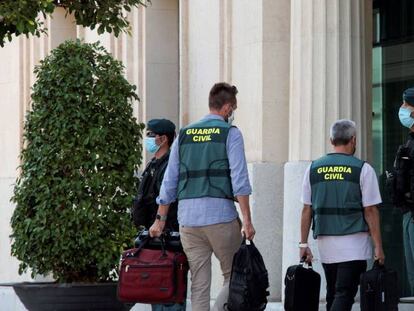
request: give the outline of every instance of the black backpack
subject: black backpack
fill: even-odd
[[[227,310],[232,311],[260,311],[265,310],[269,293],[267,289],[269,286],[268,274],[262,256],[251,240],[248,244],[244,238],[243,241],[239,249],[233,257],[232,270],[230,280],[228,301],[226,305]]]
[[[386,186],[391,198],[392,203],[399,208],[414,208],[414,140],[409,139],[406,144],[399,146],[395,157],[393,168],[392,168],[391,172],[386,171]]]

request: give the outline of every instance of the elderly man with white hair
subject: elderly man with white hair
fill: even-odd
[[[354,298],[357,292],[360,276],[367,268],[367,259],[372,258],[372,239],[375,249],[374,257],[381,265],[385,258],[382,246],[379,215],[377,205],[381,203],[381,197],[375,172],[369,164],[355,157],[356,143],[356,128],[353,120],[337,120],[331,127],[330,140],[334,151],[312,162],[305,174],[303,184],[302,201],[304,205],[301,220],[301,240],[299,244],[301,258],[306,258],[307,263],[312,260],[312,253],[307,244],[309,232],[312,224],[313,236],[317,241],[320,257],[325,273],[327,284],[327,291],[326,298],[328,311],[350,311],[354,302]]]

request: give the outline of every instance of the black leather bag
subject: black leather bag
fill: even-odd
[[[233,258],[232,270],[230,280],[228,301],[226,305],[227,310],[232,311],[260,311],[265,310],[269,293],[266,289],[269,287],[268,274],[262,257],[252,241],[248,244],[244,238],[243,241],[239,249]]]
[[[287,270],[284,281],[285,285],[285,299],[284,306],[286,311],[319,311],[319,306],[321,279],[320,274],[313,270],[312,263],[308,264],[308,268],[305,268],[304,263],[304,257],[298,265],[290,266]]]
[[[399,294],[398,277],[396,271],[389,269],[375,261],[371,270],[369,270],[362,274],[360,278],[360,289],[361,311],[398,311]]]

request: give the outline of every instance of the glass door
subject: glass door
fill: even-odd
[[[392,167],[396,150],[400,144],[404,143],[409,131],[401,126],[398,116],[398,111],[402,101],[402,92],[409,87],[414,87],[414,17],[414,1],[408,0],[374,0],[373,15],[373,83],[372,87],[373,105],[373,165],[379,176],[381,190],[383,199],[383,203],[380,210],[383,241],[386,258],[386,265],[398,271],[399,278],[401,282],[401,296],[414,295],[409,292],[406,276],[402,232],[402,213],[391,205],[388,193],[384,189],[386,171]]]

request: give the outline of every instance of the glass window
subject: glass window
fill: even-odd
[[[393,207],[384,188],[385,176],[385,171],[392,167],[396,150],[398,146],[406,141],[408,130],[402,127],[398,118],[398,111],[402,101],[402,93],[406,88],[414,86],[414,17],[414,0],[374,0],[373,5],[373,79],[373,94],[373,152],[374,156],[373,163],[374,167],[378,173],[384,202],[380,210],[381,216],[383,242],[386,256],[386,265],[398,271],[401,282],[401,296],[407,296],[414,293],[410,293],[406,277],[402,231],[402,216],[401,211]]]

